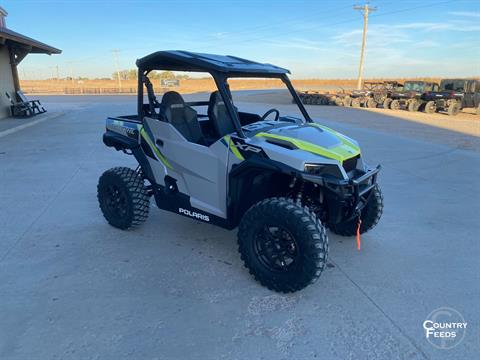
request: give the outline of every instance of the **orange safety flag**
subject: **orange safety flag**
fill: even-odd
[[[362,221],[361,220],[359,216],[357,227],[356,238],[358,252],[359,250],[360,252],[361,246],[360,229]]]

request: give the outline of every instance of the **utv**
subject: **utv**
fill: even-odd
[[[193,53],[184,51],[159,51],[138,60],[138,114],[107,118],[103,141],[105,145],[134,156],[140,165],[136,169],[117,167],[108,170],[100,177],[97,190],[100,207],[108,223],[120,229],[127,229],[140,225],[148,218],[151,196],[159,208],[204,222],[230,229],[238,228],[238,247],[244,264],[259,282],[270,289],[282,292],[295,292],[314,282],[325,268],[329,249],[326,227],[343,236],[359,235],[374,227],[382,216],[383,198],[376,179],[381,166],[370,168],[364,162],[358,143],[350,138],[313,121],[305,109],[287,76],[288,70],[268,64],[262,64],[235,57]],[[302,118],[282,115],[278,109],[272,108],[262,115],[241,111],[234,105],[228,81],[235,78],[270,78],[282,80],[300,111]],[[208,101],[186,102],[178,92],[169,91],[158,101],[148,75],[156,70],[207,72],[211,74],[218,90],[211,93]],[[207,112],[199,113],[193,108],[207,107]],[[148,94],[144,103],[144,86]]]
[[[438,91],[439,87],[437,83],[432,82],[418,81],[405,81],[402,91],[394,91],[385,99],[382,106],[386,109],[398,110],[402,108],[412,112],[417,111],[421,108],[422,105],[421,96],[427,92],[434,92]]]
[[[352,107],[358,107],[362,106],[368,108],[376,108],[379,104],[383,104],[385,100],[392,92],[401,88],[402,86],[401,84],[395,81],[374,82],[370,81],[371,82],[365,82],[362,90],[356,90],[352,91],[351,97],[352,99],[350,103]]]
[[[373,83],[365,82],[363,88],[359,90],[352,90],[352,91],[348,100],[348,104],[349,103],[351,107],[358,108],[362,106],[363,105],[367,108],[366,103],[372,92]]]
[[[368,107],[375,108],[379,105],[385,105],[385,101],[393,94],[391,93],[402,91],[404,85],[396,81],[384,81],[381,85],[377,86],[372,92],[370,103]]]
[[[440,111],[449,113],[447,115],[457,115],[462,108],[475,108],[477,115],[480,115],[480,80],[468,79],[445,79],[440,81],[440,91],[428,92],[422,95],[421,99],[423,103],[424,111],[427,113],[432,113]]]

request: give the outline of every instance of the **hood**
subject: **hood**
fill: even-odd
[[[337,160],[341,163],[346,160],[356,156],[360,154],[360,149],[357,142],[327,127],[314,123],[294,125],[277,128],[256,134],[256,136],[265,138],[267,142],[291,149],[298,149],[306,151],[328,158]]]

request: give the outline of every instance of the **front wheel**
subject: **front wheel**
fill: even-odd
[[[142,224],[147,219],[149,212],[150,198],[144,186],[144,181],[141,174],[127,167],[116,167],[104,172],[100,178],[97,188],[97,196],[102,213],[109,224],[115,227],[125,230]]]
[[[419,102],[415,100],[411,100],[408,104],[408,111],[413,112],[415,112],[419,110],[420,104]]]
[[[437,109],[436,105],[434,101],[428,101],[425,105],[424,109],[425,113],[431,114],[435,113]]]
[[[447,111],[448,115],[452,116],[456,116],[460,111],[460,104],[456,102],[452,102],[448,107]]]
[[[393,100],[390,104],[390,108],[393,110],[399,110],[400,108],[400,104],[399,100]]]
[[[360,217],[361,220],[360,233],[365,233],[377,225],[383,213],[383,195],[378,184],[372,189],[367,203],[361,212]],[[336,234],[343,236],[354,236],[356,233],[359,219],[355,218],[354,219],[336,224],[329,224],[330,230]]]
[[[268,198],[254,205],[245,213],[239,227],[238,236],[239,251],[246,268],[264,286],[272,290],[286,293],[298,291],[315,282],[325,268],[328,251],[328,240],[325,229],[313,212],[308,209],[297,204],[292,199],[282,198]]]

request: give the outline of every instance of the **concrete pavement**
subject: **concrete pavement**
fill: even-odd
[[[309,107],[312,117],[360,141],[364,156],[369,162],[383,164],[380,181],[385,197],[385,212],[379,226],[362,237],[362,252],[357,252],[353,239],[330,235],[331,264],[314,285],[292,295],[276,294],[258,285],[243,267],[236,248],[236,231],[231,232],[153,208],[146,224],[137,230],[124,232],[110,227],[103,219],[96,201],[96,184],[102,172],[115,165],[136,166],[133,158],[105,147],[101,141],[105,116],[135,113],[135,99],[127,96],[86,97],[46,97],[42,99],[52,112],[69,110],[65,115],[22,130],[0,139],[0,359],[7,359],[446,359],[465,359],[477,357],[480,352],[479,226],[480,198],[478,187],[480,175],[480,149],[462,146],[465,141],[477,141],[465,135],[421,124],[421,129],[403,120],[361,110],[317,106]],[[450,350],[437,349],[427,342],[422,325],[431,311],[445,305],[460,312],[468,323],[467,334],[458,346]],[[278,105],[283,114],[294,105]],[[262,105],[243,103],[253,110]]]

